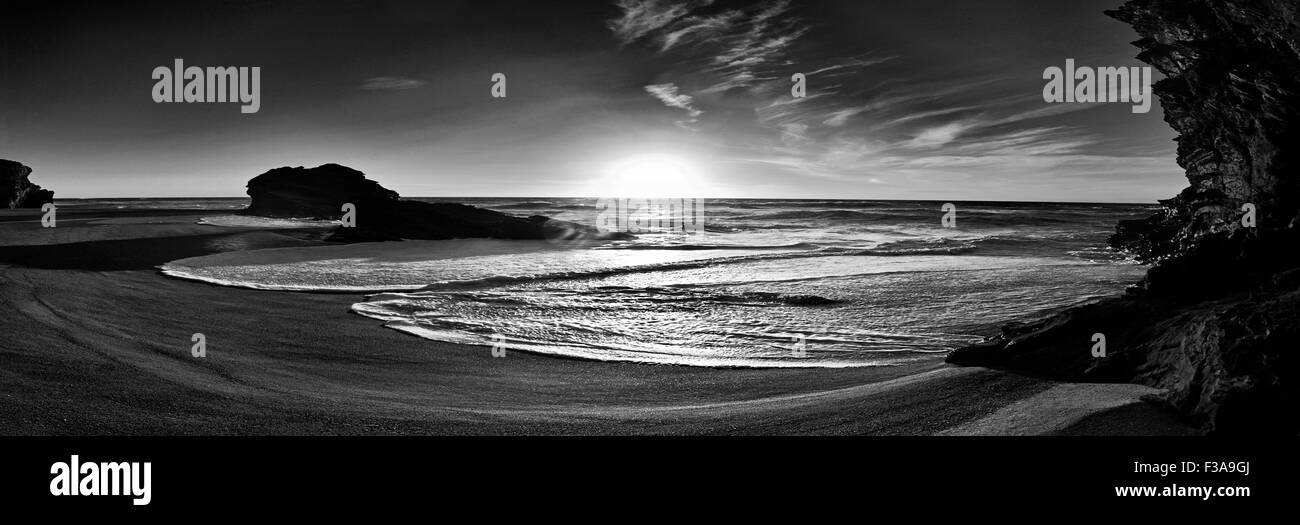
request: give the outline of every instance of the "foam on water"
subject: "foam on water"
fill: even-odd
[[[939,203],[824,201],[719,201],[707,203],[707,235],[683,239],[643,235],[633,242],[563,247],[540,241],[414,241],[236,252],[176,261],[162,267],[167,275],[225,285],[277,290],[374,293],[351,309],[395,329],[428,339],[591,360],[722,367],[826,367],[887,366],[940,357],[949,350],[977,341],[1008,320],[1027,320],[1061,308],[1120,292],[1145,270],[1104,243],[1117,220],[1145,215],[1147,206],[1009,204],[959,205],[958,229],[941,229]],[[469,203],[522,215],[541,214],[580,222],[593,220],[594,208],[583,199],[476,199]]]
[[[333,220],[300,219],[286,218],[273,218],[239,215],[222,215],[220,216],[204,217],[198,220],[197,224],[237,228],[282,229],[329,228],[339,226],[342,222]]]

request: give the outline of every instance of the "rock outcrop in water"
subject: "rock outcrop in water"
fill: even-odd
[[[1300,152],[1300,9],[1294,0],[1132,0],[1108,14],[1133,26],[1141,36],[1138,57],[1167,76],[1153,87],[1164,108],[1165,119],[1178,133],[1178,163],[1185,168],[1191,186],[1163,204],[1163,212],[1146,220],[1122,222],[1110,242],[1154,265],[1144,280],[1122,297],[1076,308],[1037,323],[1008,325],[999,336],[949,355],[949,363],[999,367],[1063,380],[1135,382],[1168,389],[1167,402],[1191,421],[1214,433],[1298,433],[1300,426],[1295,353],[1300,350]],[[1107,357],[1092,357],[1093,333],[1107,336]],[[1257,214],[1254,228],[1242,224],[1249,204]]]
[[[23,208],[41,208],[44,204],[53,202],[54,191],[42,189],[39,185],[31,183],[29,179],[32,169],[18,162],[0,159],[0,205],[6,206],[10,209]]]
[[[399,193],[384,188],[377,182],[366,178],[362,172],[336,164],[327,164],[315,168],[293,167],[284,167],[273,169],[250,180],[247,185],[247,194],[253,199],[245,213],[260,216],[284,218],[340,218],[342,204],[348,201],[363,209],[388,207],[399,200]]]
[[[291,167],[276,168],[250,180],[246,190],[252,201],[244,214],[280,218],[341,219],[343,205],[348,202],[355,206],[356,228],[338,228],[330,239],[352,242],[411,239],[494,238],[504,239],[599,240],[628,238],[626,234],[602,233],[593,227],[537,216],[525,218],[457,203],[430,203],[400,199],[397,192],[385,188],[355,169],[335,164],[327,164],[315,168]]]

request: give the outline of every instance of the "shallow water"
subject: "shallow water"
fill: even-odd
[[[705,233],[693,236],[641,235],[636,241],[594,245],[499,241],[429,241],[265,250],[176,261],[163,268],[168,275],[260,289],[379,292],[352,307],[356,313],[385,321],[387,326],[430,339],[587,359],[686,365],[748,367],[810,367],[887,366],[934,358],[982,338],[1006,321],[1030,319],[1061,308],[1120,292],[1146,269],[1104,245],[1117,220],[1146,216],[1151,206],[1050,204],[959,204],[957,228],[942,228],[940,203],[836,201],[708,201]],[[595,221],[594,199],[476,199],[470,203],[522,215],[542,214],[577,222]]]

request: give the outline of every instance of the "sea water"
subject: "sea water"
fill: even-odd
[[[1105,245],[1118,220],[1149,216],[1155,205],[1011,203],[957,203],[956,228],[943,228],[941,203],[884,201],[708,200],[704,233],[688,236],[642,235],[631,241],[574,244],[539,241],[415,241],[261,250],[175,261],[162,268],[167,275],[258,289],[368,293],[351,311],[383,322],[384,326],[433,340],[583,359],[719,367],[825,367],[886,366],[939,358],[954,349],[980,340],[1008,321],[1034,319],[1056,310],[1118,293],[1143,275],[1146,268]],[[521,215],[544,215],[590,225],[596,220],[596,199],[448,199]]]

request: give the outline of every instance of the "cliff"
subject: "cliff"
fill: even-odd
[[[1300,161],[1294,148],[1300,141],[1300,5],[1292,0],[1131,0],[1108,15],[1131,25],[1140,33],[1138,58],[1158,69],[1166,77],[1154,86],[1168,123],[1178,132],[1178,162],[1186,171],[1190,186],[1163,204],[1162,212],[1145,220],[1121,222],[1110,244],[1132,252],[1153,265],[1146,278],[1121,297],[1078,308],[1035,323],[1007,326],[999,336],[949,355],[949,363],[1000,367],[1063,380],[1136,382],[1167,389],[1166,403],[1210,433],[1298,433],[1296,351],[1300,344],[1300,237]],[[1104,333],[1108,351],[1105,358],[1093,358],[1091,336]],[[1254,224],[1242,220],[1253,207]]]
[[[32,169],[18,162],[0,159],[0,205],[6,206],[10,209],[21,208],[39,208],[46,203],[53,202],[54,191],[42,189],[39,185],[31,183],[29,179]]]
[[[292,167],[276,168],[249,180],[246,191],[253,201],[243,214],[283,218],[341,219],[343,215],[342,207],[346,202],[355,205],[355,228],[337,228],[330,240],[354,242],[413,239],[491,238],[529,240],[602,240],[628,238],[626,234],[601,233],[592,227],[538,216],[525,218],[457,203],[432,203],[402,200],[397,192],[385,188],[355,169],[335,164],[327,164],[314,168]]]

